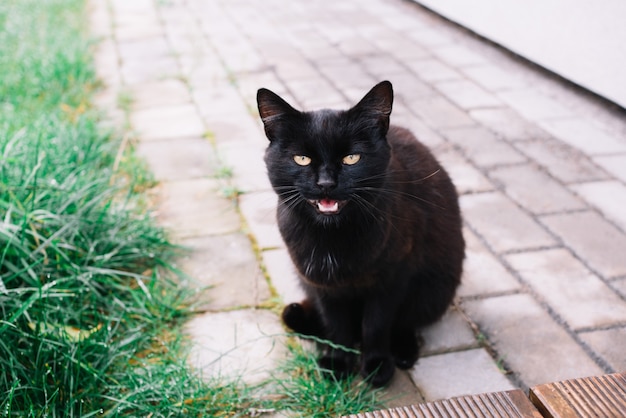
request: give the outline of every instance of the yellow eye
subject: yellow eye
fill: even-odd
[[[295,162],[299,165],[302,166],[308,166],[311,162],[312,161],[311,158],[303,155],[297,155],[293,157]]]
[[[347,165],[353,165],[357,163],[360,159],[360,154],[352,154],[345,156],[343,159],[343,163]]]

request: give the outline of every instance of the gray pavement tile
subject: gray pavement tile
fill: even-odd
[[[207,139],[201,138],[184,138],[173,140],[151,141],[141,141],[136,146],[137,155],[144,158],[156,180],[166,181],[192,179],[213,176],[220,169],[220,164],[216,157],[213,147]]]
[[[617,372],[626,370],[626,356],[624,356],[624,347],[626,347],[626,327],[586,332],[579,334],[580,338],[605,360],[613,369],[614,372]]]
[[[468,110],[479,108],[483,108],[496,107],[501,105],[501,101],[493,95],[471,81],[463,79],[456,80],[437,82],[435,87],[452,101],[462,108]]]
[[[302,301],[305,297],[304,292],[300,286],[300,282],[295,268],[286,249],[276,249],[272,250],[267,250],[262,252],[263,263],[270,278],[273,287],[285,304]]]
[[[608,154],[621,152],[622,153],[626,152],[626,143],[612,136],[600,129],[596,127],[591,123],[579,117],[573,117],[571,118],[545,121],[541,122],[541,126],[557,138],[562,141],[580,150],[589,155]]]
[[[388,386],[383,389],[381,399],[386,408],[392,408],[412,405],[425,402],[423,397],[413,382],[408,372],[404,370],[395,369],[396,371]]]
[[[622,298],[626,300],[626,278],[622,278],[622,279],[613,280],[611,283],[612,288],[616,290],[622,297]]]
[[[516,389],[502,372],[496,367],[493,360],[484,349],[473,349],[465,351],[454,352],[421,358],[416,366],[410,370],[411,376],[416,385],[427,401],[433,401],[452,397],[497,391]]]
[[[463,232],[466,243],[466,257],[464,265],[464,271],[461,285],[458,291],[458,296],[463,297],[468,297],[493,294],[516,291],[520,289],[520,284],[495,256],[483,245],[475,234],[465,227]]]
[[[175,139],[190,137],[202,137],[206,130],[201,120],[195,107],[191,104],[184,104],[164,107],[157,107],[133,111],[130,117],[132,126],[136,130],[140,140],[148,141],[152,140]]]
[[[285,82],[287,86],[295,96],[299,103],[302,105],[303,109],[298,109],[308,111],[323,108],[344,108],[346,105],[346,100],[329,82],[322,78],[312,78],[300,80],[289,80]]]
[[[460,351],[478,347],[478,344],[471,328],[459,310],[452,306],[441,319],[440,321],[420,331],[424,341],[424,346],[420,348],[420,355],[424,357],[444,353],[455,351]]]
[[[270,297],[269,287],[260,268],[248,237],[242,233],[231,233],[223,235],[207,236],[183,239],[179,243],[190,251],[177,261],[177,267],[192,278],[191,286],[204,289],[199,296],[199,309],[213,311],[236,308],[243,306],[257,306]]]
[[[407,73],[406,67],[387,53],[382,52],[359,57],[358,58],[358,62],[365,71],[373,76],[373,80],[380,81],[395,77],[399,74]]]
[[[622,300],[619,296],[587,268],[568,251],[563,249],[541,251],[508,255],[506,259],[514,269],[518,272],[525,282],[529,284],[568,325],[574,329],[599,327],[621,323],[626,323],[626,301]]]
[[[178,79],[165,79],[143,84],[136,84],[132,86],[129,91],[132,98],[132,109],[135,110],[153,107],[168,107],[174,105],[179,105],[191,103],[191,97],[188,88],[182,80]]]
[[[470,116],[487,128],[498,134],[508,141],[521,141],[535,139],[544,139],[549,138],[548,134],[540,128],[524,119],[508,107],[503,106],[490,108],[474,109],[470,111]]]
[[[515,144],[518,149],[526,155],[541,165],[553,176],[557,179],[565,183],[582,182],[587,181],[598,180],[607,178],[606,174],[601,170],[586,156],[571,147],[556,140],[538,140],[534,141],[527,141]]]
[[[219,195],[221,185],[217,180],[207,179],[188,180],[162,183],[158,190],[159,200],[157,211],[157,219],[169,231],[175,240],[186,238],[235,232],[240,229],[240,219],[233,202]]]
[[[501,140],[489,130],[478,126],[472,126],[454,129],[447,129],[443,131],[443,135],[452,142],[462,149],[465,155],[478,166],[486,168],[504,164],[511,164],[522,163],[526,161],[525,156],[517,151],[513,146],[506,142]]]
[[[488,63],[487,64],[462,68],[461,70],[466,76],[486,89],[493,92],[495,91],[512,90],[521,88],[527,86],[527,82],[515,72],[505,70],[496,64]]]
[[[436,129],[440,129],[460,127],[465,127],[474,125],[474,121],[462,110],[443,97],[439,96],[432,96],[428,97],[415,97],[407,98],[407,106],[428,125]]]
[[[553,320],[547,312],[543,309],[529,295],[519,294],[472,301],[466,301],[462,303],[463,308],[476,323],[495,349],[497,354],[522,382],[526,387],[548,382],[602,374],[603,370],[595,363],[566,331]]]
[[[477,169],[472,165],[457,151],[448,144],[443,144],[433,149],[434,154],[450,176],[459,194],[473,193],[478,192],[493,191],[494,187],[488,179]]]
[[[556,241],[536,222],[501,193],[483,193],[471,195],[465,195],[461,197],[461,206],[465,221],[471,225],[478,233],[482,235],[492,249],[499,253],[515,250],[522,250],[556,245]]]
[[[616,181],[605,181],[601,182],[594,182],[574,185],[570,187],[584,199],[589,202],[601,211],[605,216],[616,224],[624,231],[626,231],[626,212],[624,209],[626,206],[626,187],[623,183]]]
[[[129,85],[154,81],[167,78],[175,77],[179,75],[179,69],[176,60],[172,57],[164,57],[157,60],[151,60],[149,65],[141,61],[124,62],[121,66],[121,75],[124,82]]]
[[[458,43],[433,49],[433,54],[443,61],[456,68],[471,67],[471,66],[484,65],[487,63],[486,58],[480,54],[473,51],[466,46]]]
[[[507,167],[500,167],[490,171],[489,176],[502,186],[505,193],[531,212],[536,214],[585,209],[586,205],[566,188],[543,172],[535,165],[526,164]]]
[[[462,78],[462,75],[448,65],[435,58],[428,57],[421,59],[409,61],[405,63],[421,80],[428,82],[434,82],[454,80],[458,80]]]
[[[280,324],[277,316],[270,311],[246,309],[224,312],[212,312],[196,316],[186,324],[185,331],[189,336],[191,345],[188,360],[191,366],[207,379],[215,378],[219,376],[232,381],[241,380],[250,385],[261,382],[270,377],[271,371],[276,369],[277,364],[284,359],[286,355],[284,331]]]
[[[170,56],[172,52],[165,36],[155,36],[153,37],[144,38],[128,41],[118,41],[117,45],[120,57],[122,63],[130,62],[135,63],[143,63],[145,66],[146,62]]]
[[[391,116],[392,124],[400,126],[410,130],[417,138],[421,142],[431,149],[446,145],[444,138],[409,111],[407,107],[402,102],[394,103],[394,109]]]
[[[606,278],[616,277],[626,275],[626,261],[623,250],[626,246],[626,236],[620,231],[597,214],[591,211],[577,213],[553,215],[542,217],[540,221],[554,233],[561,237],[564,243],[579,257],[583,260],[593,269],[598,272]]]
[[[554,99],[546,96],[532,89],[520,89],[517,90],[498,92],[498,97],[508,104],[514,109],[529,120],[536,121],[549,119],[573,117],[575,116],[572,111],[567,108]]]
[[[240,211],[246,220],[247,227],[256,240],[257,244],[260,250],[284,247],[284,244],[279,232],[276,219],[277,197],[273,190],[241,194],[239,198],[239,207]]]
[[[238,191],[244,193],[256,191],[263,191],[271,189],[271,185],[266,174],[266,167],[263,158],[266,145],[262,138],[263,134],[257,129],[254,129],[255,135],[247,135],[248,141],[235,141],[224,143],[218,143],[217,148],[218,154],[223,161],[225,165],[232,169],[233,175],[232,181]],[[260,138],[260,142],[250,142],[251,137],[253,141],[256,137]]]
[[[593,160],[594,162],[620,180],[626,183],[626,155],[612,155],[608,156],[602,156],[594,157]]]

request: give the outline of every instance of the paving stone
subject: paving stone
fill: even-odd
[[[414,99],[421,99],[434,95],[434,90],[430,86],[422,81],[416,76],[407,71],[402,73],[396,73],[387,77],[393,84],[395,101],[403,101],[409,109],[412,109],[411,104]]]
[[[420,350],[420,355],[424,357],[448,352],[465,350],[478,347],[473,331],[459,310],[452,306],[441,319],[440,321],[422,330],[421,334],[424,340],[424,345]]]
[[[397,369],[388,386],[381,391],[380,401],[384,404],[386,408],[391,408],[412,405],[425,402],[425,400],[411,379],[410,375],[407,371]]]
[[[174,57],[165,56],[161,58],[150,60],[150,65],[146,65],[146,61],[135,60],[128,62],[123,62],[120,69],[122,78],[127,85],[130,85],[155,81],[162,79],[171,78],[179,76],[179,71],[178,64]]]
[[[568,146],[555,140],[538,140],[536,141],[527,141],[516,145],[518,149],[544,167],[552,176],[565,183],[580,182],[603,179],[607,178],[606,174],[595,165],[588,157]]]
[[[424,98],[412,98],[406,105],[428,125],[436,129],[441,128],[450,128],[466,126],[470,126],[474,124],[471,118],[463,111],[451,103],[445,98],[437,96],[432,96]]]
[[[431,149],[438,146],[446,144],[442,136],[432,129],[408,110],[408,109],[402,102],[394,103],[394,109],[391,118],[393,125],[397,125],[408,129],[416,136],[418,140]]]
[[[626,155],[612,155],[608,156],[601,156],[593,158],[594,162],[609,172],[618,179],[622,181],[622,182],[626,182]]]
[[[165,228],[169,230],[174,239],[178,239],[235,232],[240,229],[240,219],[233,202],[219,195],[220,182],[210,179],[192,179],[194,180],[175,181],[162,183],[158,191],[160,196],[157,213],[158,220]]]
[[[365,77],[364,79],[374,81],[369,85],[371,87],[377,82],[387,79],[391,79],[392,83],[394,77],[398,74],[402,74],[407,72],[406,67],[401,64],[390,55],[381,53],[377,53],[376,55],[369,55],[358,57],[359,66],[372,76]]]
[[[452,101],[462,108],[468,110],[477,108],[492,107],[501,105],[501,102],[497,98],[469,80],[462,79],[460,80],[445,81],[436,83],[436,88]]]
[[[259,266],[249,239],[242,233],[229,233],[231,234],[198,237],[180,240],[180,244],[190,251],[177,261],[177,267],[193,279],[191,284],[200,288],[205,288],[200,295],[202,301],[199,308],[213,311],[236,308],[243,306],[257,306],[270,297],[269,287]]]
[[[487,65],[473,66],[462,68],[461,71],[471,79],[489,91],[497,91],[518,89],[527,86],[527,82],[515,72],[505,70],[494,64],[485,64]]]
[[[190,104],[184,105],[177,105],[165,107],[157,107],[139,110],[132,112],[130,117],[132,126],[138,133],[140,140],[148,141],[152,140],[175,139],[190,137],[202,137],[205,132],[205,128],[194,106]]]
[[[615,280],[611,282],[611,285],[613,289],[615,289],[626,301],[626,278],[622,278],[622,279]]]
[[[137,144],[136,149],[138,155],[146,160],[151,171],[154,175],[156,180],[163,181],[182,180],[214,176],[220,168],[220,164],[215,155],[215,151],[209,141],[203,138],[183,138],[175,140],[149,141],[142,141]]]
[[[153,37],[140,39],[129,41],[117,42],[118,50],[122,63],[129,62],[142,62],[146,65],[146,61],[150,61],[171,55],[171,50],[164,35]]]
[[[580,338],[605,360],[613,369],[613,371],[617,372],[626,370],[626,356],[624,356],[624,347],[626,347],[626,327],[587,332],[579,334]]]
[[[509,141],[521,141],[533,139],[540,139],[549,138],[548,134],[537,126],[524,119],[508,107],[495,107],[493,108],[474,109],[470,111],[470,116],[481,124],[503,137]]]
[[[295,302],[299,302],[305,299],[305,295],[299,284],[300,282],[295,268],[286,249],[277,249],[273,250],[267,250],[262,252],[263,262],[267,272],[271,280],[272,285],[285,304]]]
[[[273,191],[261,191],[263,192],[245,193],[239,197],[239,208],[246,221],[250,233],[254,236],[258,246],[262,250],[266,249],[281,248],[285,246],[277,226],[276,219],[277,195]]]
[[[254,136],[251,134],[247,136],[247,140],[224,143],[219,143],[217,147],[218,153],[228,167],[232,168],[233,174],[233,181],[239,191],[246,193],[256,191],[262,191],[271,190],[271,186],[266,171],[266,167],[263,158],[266,146],[264,142],[255,142],[256,137],[262,137],[259,131],[255,130],[258,134]]]
[[[521,276],[549,305],[559,315],[574,329],[597,327],[626,322],[626,303],[612,290],[590,271],[568,251],[563,249],[541,251],[509,255],[505,258]]]
[[[511,368],[526,387],[548,382],[602,374],[603,370],[593,362],[571,336],[560,326],[529,295],[519,294],[472,301],[464,301],[462,305],[465,311],[478,325],[507,366]]]
[[[512,164],[525,162],[526,158],[511,145],[499,139],[491,132],[484,128],[476,126],[453,129],[448,129],[443,131],[443,135],[462,149],[467,157],[479,166],[484,167],[490,167],[502,164]]]
[[[320,77],[300,80],[289,80],[285,83],[293,93],[298,101],[303,106],[303,110],[307,111],[316,110],[322,108],[344,108],[346,101],[336,90],[330,83]]]
[[[606,278],[621,276],[626,274],[626,261],[623,250],[626,246],[626,237],[622,232],[593,212],[580,212],[576,213],[546,216],[541,218],[541,222],[553,232],[561,237],[565,244],[591,267]]]
[[[417,365],[410,370],[411,377],[427,402],[459,396],[498,391],[511,390],[515,388],[496,366],[493,360],[484,349],[473,349],[465,351],[455,352],[422,358],[418,361]]]
[[[190,350],[188,361],[192,367],[200,372],[203,378],[208,380],[220,377],[228,381],[242,381],[250,385],[257,384],[270,377],[272,372],[286,356],[284,333],[277,316],[270,311],[246,309],[226,312],[213,312],[196,316],[186,324],[185,331],[190,339]]]
[[[457,44],[450,45],[433,49],[433,53],[440,59],[454,67],[466,67],[470,66],[483,65],[486,63],[486,59],[481,55],[475,52],[463,45],[457,43]]]
[[[589,202],[601,211],[606,217],[614,222],[624,231],[626,231],[626,212],[624,209],[626,206],[626,186],[620,182],[616,181],[605,181],[603,182],[594,182],[571,186],[572,189],[584,199]]]
[[[465,195],[461,197],[461,207],[466,221],[483,236],[490,246],[498,253],[507,251],[528,249],[556,245],[555,241],[541,226],[504,196],[500,193],[482,193],[471,195]]]
[[[494,189],[493,185],[490,182],[481,172],[474,167],[457,151],[447,144],[443,144],[433,150],[436,157],[451,177],[458,193],[461,194],[476,192],[490,191]]]
[[[461,79],[462,75],[458,72],[448,65],[435,58],[425,58],[406,62],[408,66],[418,77],[427,82],[435,82]]]
[[[626,143],[623,142],[592,125],[591,123],[580,118],[570,118],[561,120],[542,121],[541,126],[557,138],[562,141],[590,155],[605,154],[609,154],[619,152],[626,152]]]
[[[463,232],[466,244],[466,258],[464,264],[464,271],[461,285],[457,294],[461,297],[469,297],[473,296],[495,294],[505,292],[512,292],[520,289],[520,284],[492,253],[483,245],[473,232],[466,228]]]
[[[573,117],[574,115],[572,111],[566,108],[557,101],[531,89],[522,89],[518,90],[498,92],[498,97],[500,98],[523,116],[530,120],[535,121],[558,118]]]
[[[132,109],[135,110],[153,107],[158,107],[187,104],[191,103],[191,97],[187,86],[181,81],[177,79],[166,79],[143,84],[136,84],[130,87],[130,92],[132,99]]]
[[[516,166],[496,168],[489,173],[491,178],[502,185],[506,194],[508,195],[529,211],[537,214],[582,209],[586,208],[586,205],[566,188],[544,173],[534,165],[525,164]]]

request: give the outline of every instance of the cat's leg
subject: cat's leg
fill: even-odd
[[[402,309],[397,316],[391,334],[391,350],[396,366],[401,369],[405,370],[411,368],[417,361],[419,357],[420,339],[414,324],[410,321],[405,320],[405,318],[410,318]]]
[[[379,387],[387,384],[392,377],[395,371],[395,362],[391,352],[391,327],[395,313],[395,302],[389,294],[382,293],[371,297],[366,301],[364,308],[362,327],[362,347],[361,374],[371,382],[373,386]]]
[[[353,302],[349,302],[345,300],[326,300],[320,303],[321,307],[322,317],[326,334],[326,338],[331,344],[326,344],[324,351],[318,362],[321,368],[332,372],[336,377],[343,378],[353,373],[356,362],[357,355],[354,349],[356,345],[360,328],[360,315],[361,309]]]

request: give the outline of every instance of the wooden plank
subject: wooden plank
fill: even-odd
[[[442,418],[446,417],[465,418],[477,418],[482,417],[501,418],[542,418],[539,413],[521,390],[514,390],[502,392],[465,396],[445,400],[390,409],[363,413],[348,416],[348,418]]]
[[[536,408],[547,418],[601,417],[626,417],[626,373],[616,373],[608,375],[575,379],[535,386],[530,391],[530,398]]]

